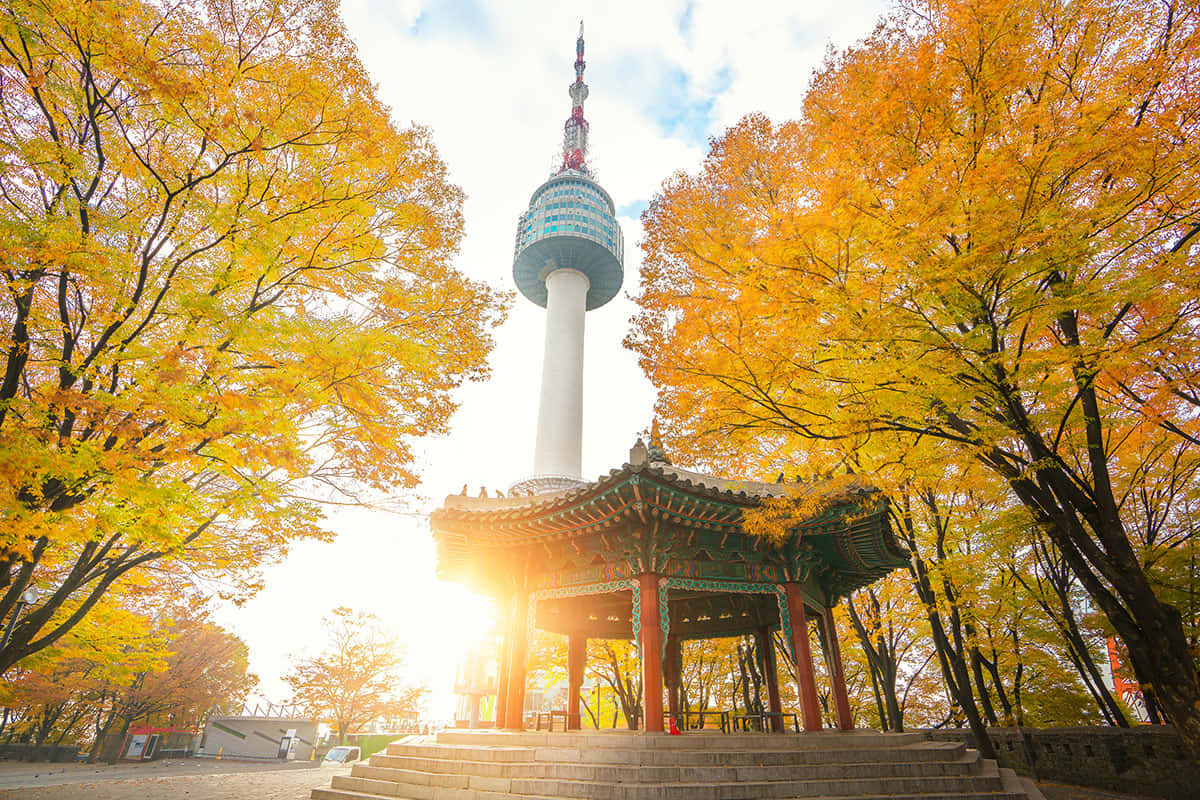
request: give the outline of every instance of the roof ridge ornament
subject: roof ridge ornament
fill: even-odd
[[[650,463],[671,466],[672,463],[666,454],[661,442],[658,420],[656,416],[652,423],[650,435],[650,442],[648,450],[648,458]]]
[[[634,445],[630,450],[629,457],[629,465],[635,467],[648,465],[650,461],[647,448],[640,435]]]

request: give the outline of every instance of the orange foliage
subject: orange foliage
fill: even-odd
[[[383,630],[377,618],[370,614],[357,614],[347,607],[339,607],[323,620],[328,637],[328,646],[318,656],[297,658],[285,680],[291,686],[293,702],[318,719],[330,721],[336,725],[340,744],[346,734],[361,728],[374,720],[417,711],[427,687],[413,684],[403,674],[405,663],[403,648],[394,637]]]
[[[329,0],[272,0],[96,3],[83,0],[17,0],[0,11],[0,71],[3,75],[0,264],[4,281],[0,322],[0,617],[5,619],[25,585],[55,588],[16,628],[0,669],[52,642],[79,618],[46,627],[58,609],[71,604],[83,614],[123,572],[159,558],[185,558],[196,572],[221,575],[233,596],[254,589],[256,567],[302,536],[321,536],[317,500],[359,501],[361,490],[414,486],[412,443],[425,434],[445,432],[460,382],[480,378],[505,299],[452,267],[462,233],[462,192],[450,182],[427,129],[393,125]]]
[[[1200,214],[1200,15],[1194,4],[1142,0],[1018,3],[995,0],[917,2],[894,13],[862,44],[830,58],[814,79],[797,121],[777,124],[751,115],[715,141],[698,175],[673,175],[647,210],[641,310],[629,343],[661,392],[658,410],[675,453],[771,476],[783,465],[818,460],[855,464],[886,488],[936,485],[956,474],[1006,489],[1063,554],[1072,571],[1126,643],[1139,676],[1200,761],[1200,679],[1176,609],[1161,597],[1145,565],[1156,559],[1138,517],[1169,518],[1181,497],[1193,495],[1200,452],[1200,273],[1196,259]]]

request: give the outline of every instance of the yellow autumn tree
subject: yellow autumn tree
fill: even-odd
[[[131,597],[124,584],[107,593],[79,623],[52,645],[23,660],[6,674],[0,701],[5,709],[2,733],[10,739],[16,734],[27,736],[31,746],[81,742],[107,728],[114,717],[111,708],[122,688],[131,684],[139,674],[160,672],[168,668],[168,638],[148,615],[131,610],[145,597]]]
[[[405,648],[380,623],[373,614],[357,614],[350,608],[338,607],[322,620],[327,636],[327,646],[316,656],[294,657],[291,669],[283,678],[292,690],[292,702],[317,719],[336,725],[339,745],[343,743],[345,736],[378,719],[395,719],[418,711],[428,690],[427,686],[415,683],[406,673]]]
[[[357,500],[362,489],[407,487],[416,483],[411,448],[416,437],[445,431],[456,385],[480,377],[505,300],[451,265],[462,235],[462,192],[449,182],[427,129],[393,125],[342,26],[334,0],[141,1],[13,0],[0,10],[0,271],[0,620],[12,619],[22,591],[40,586],[42,599],[22,612],[0,657],[0,671],[63,635],[126,571],[158,559],[186,559],[192,573],[221,574],[234,593],[253,587],[255,566],[280,554],[297,537],[321,535],[315,499]]]
[[[209,620],[206,609],[168,608],[170,615],[152,620],[149,627],[163,639],[167,648],[162,669],[135,670],[126,680],[110,685],[111,703],[98,728],[99,733],[88,758],[104,757],[99,750],[105,749],[105,734],[116,734],[116,743],[124,740],[130,726],[139,719],[153,726],[200,730],[203,716],[217,705],[241,704],[257,682],[257,677],[248,671],[248,648],[244,641]],[[121,755],[115,748],[107,757],[114,763]]]
[[[674,175],[647,211],[641,310],[631,342],[661,393],[660,410],[675,449],[729,466],[744,460],[764,473],[820,441],[846,458],[857,452],[894,487],[971,464],[1007,490],[1052,543],[1123,641],[1145,691],[1175,725],[1193,758],[1200,761],[1200,676],[1177,610],[1154,577],[1161,544],[1136,535],[1133,503],[1147,472],[1174,471],[1184,482],[1179,497],[1195,497],[1200,388],[1200,275],[1194,250],[1200,228],[1200,14],[1195,5],[1171,0],[1055,0],[1019,4],[997,0],[927,0],[902,7],[861,44],[830,58],[816,76],[794,123],[749,116],[716,141],[698,175]],[[1150,496],[1155,513],[1170,519],[1179,512],[1175,499]]]

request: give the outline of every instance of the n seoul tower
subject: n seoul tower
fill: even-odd
[[[568,88],[573,107],[564,127],[561,167],[532,194],[528,208],[519,218],[514,251],[513,278],[522,295],[546,310],[545,345],[533,476],[514,484],[513,491],[540,493],[557,491],[581,484],[581,457],[585,312],[605,304],[617,294],[623,281],[623,239],[611,197],[594,179],[586,163],[589,127],[582,108],[589,91],[583,79],[585,65],[582,21],[576,43],[575,80]]]

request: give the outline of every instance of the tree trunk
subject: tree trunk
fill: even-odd
[[[1060,552],[1036,528],[1032,531],[1034,552],[1038,569],[1034,574],[1038,589],[1042,589],[1042,572],[1057,601],[1056,609],[1051,607],[1043,592],[1034,589],[1018,569],[1010,569],[1012,574],[1056,627],[1064,640],[1066,652],[1085,686],[1108,724],[1128,728],[1129,721],[1109,690],[1093,658],[1089,647],[1080,630],[1071,600],[1071,590],[1075,580]]]
[[[66,702],[53,706],[43,706],[43,711],[34,729],[34,735],[32,741],[32,746],[28,754],[28,760],[32,762],[36,757],[36,750],[42,746],[65,709]]]
[[[752,713],[752,706],[749,691],[749,680],[746,667],[746,656],[743,650],[742,644],[739,642],[737,646],[737,653],[738,657],[737,662],[740,678],[740,685],[745,711],[748,714]]]
[[[1038,473],[1037,481],[1019,477],[1011,481],[1014,490],[1044,523],[1044,529],[1123,641],[1144,694],[1148,692],[1173,725],[1191,761],[1200,765],[1200,677],[1183,628],[1182,617],[1177,608],[1158,599],[1132,548],[1118,516],[1091,509],[1091,524],[1085,528],[1081,514],[1067,510],[1059,503],[1060,495],[1070,496],[1071,487],[1061,486],[1066,478],[1049,469]]]
[[[882,684],[886,709],[888,710],[890,730],[894,732],[904,732],[903,712],[897,695],[896,674],[896,665],[893,661],[888,674]]]
[[[108,761],[109,764],[117,764],[121,755],[121,749],[133,718],[132,714],[123,715],[123,722],[121,731],[118,737],[119,743],[112,756]],[[98,745],[102,744],[101,740]]]
[[[588,698],[584,696],[581,698],[583,707],[594,727],[598,730],[599,728],[599,715],[600,711],[598,702],[594,713],[588,702]]]
[[[881,730],[886,732],[890,730],[889,720],[884,707],[882,696],[880,689],[880,682],[875,665],[868,660],[868,671],[871,683]]]
[[[988,688],[986,684],[982,668],[982,657],[977,648],[973,647],[969,649],[969,661],[978,696],[988,726],[994,726],[998,725],[999,720],[994,710]]]
[[[867,661],[878,713],[882,730],[901,732],[904,727],[897,693],[896,678],[898,671],[894,649],[890,647],[882,632],[874,640],[859,614],[852,596],[845,603],[852,625]],[[867,596],[867,604],[874,613],[874,620],[880,619],[881,607],[873,591],[868,586],[864,591]]]
[[[877,640],[877,648],[880,653],[879,665],[881,672],[881,686],[886,709],[888,713],[890,730],[897,732],[903,732],[903,714],[899,700],[897,680],[899,665],[895,650],[894,637],[889,643],[881,632]]]
[[[918,595],[924,606],[947,689],[966,717],[976,741],[976,746],[983,757],[993,759],[997,757],[985,724],[974,701],[968,667],[961,650],[951,646],[941,618],[927,568],[917,549],[914,524],[907,508],[903,517],[902,533],[910,550],[910,569]]]
[[[1006,725],[1014,724],[1016,717],[1011,703],[1005,691],[997,663],[998,659],[993,649],[993,659],[986,659],[980,654],[979,658],[982,666],[986,669],[994,688],[1003,713],[1003,720]],[[1022,667],[1018,662],[1018,671]]]
[[[85,763],[91,764],[95,763],[98,759],[103,742],[116,718],[116,709],[110,711],[102,725],[97,727],[95,739],[93,745]]]
[[[763,714],[764,706],[762,697],[763,691],[763,654],[758,651],[756,640],[753,645],[748,643],[746,652],[748,669],[752,683],[753,713]]]

